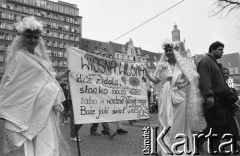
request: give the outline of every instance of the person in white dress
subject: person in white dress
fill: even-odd
[[[67,156],[67,149],[58,126],[57,114],[64,109],[61,102],[65,100],[63,92],[56,79],[60,79],[68,76],[70,70],[66,70],[63,74],[56,74],[51,66],[49,59],[41,34],[43,31],[43,27],[41,23],[36,20],[33,16],[26,17],[14,25],[18,34],[13,40],[10,49],[7,53],[5,72],[0,85],[0,118],[4,118],[4,152],[6,155],[37,156]]]
[[[169,149],[158,147],[158,152],[164,155],[168,155],[167,152],[172,152],[174,155],[183,151],[183,155],[189,155],[185,153],[193,150],[191,127],[189,119],[192,118],[192,119],[196,117],[195,115],[201,110],[200,105],[200,92],[197,86],[198,78],[197,72],[192,69],[181,56],[178,51],[173,49],[173,45],[169,43],[166,43],[163,45],[164,53],[157,65],[156,69],[153,76],[150,75],[146,67],[145,66],[146,75],[150,81],[157,85],[155,88],[157,93],[158,99],[158,115],[161,129],[171,127],[169,133],[164,137],[164,141]],[[182,141],[175,138],[179,134],[184,134],[189,139],[189,144],[185,146],[180,146],[176,149],[172,149],[174,143]],[[191,90],[187,96],[187,88]]]

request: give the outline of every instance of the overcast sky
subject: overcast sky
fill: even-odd
[[[175,23],[181,31],[181,40],[186,40],[186,48],[190,49],[193,54],[200,54],[208,51],[208,48],[211,43],[218,40],[225,44],[225,53],[229,53],[240,52],[240,29],[236,27],[240,24],[239,11],[235,11],[229,14],[228,18],[222,18],[219,16],[210,16],[211,9],[214,0],[185,0],[177,6],[154,19],[130,33],[114,41],[113,40],[146,21],[167,9],[168,8],[181,1],[182,0],[67,0],[61,0],[70,3],[77,4],[79,11],[79,15],[83,17],[82,22],[82,37],[84,38],[107,42],[112,41],[117,43],[124,44],[131,38],[135,47],[140,47],[143,49],[154,52],[162,52],[162,42],[166,39],[171,39],[171,32]]]

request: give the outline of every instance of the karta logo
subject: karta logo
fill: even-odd
[[[157,132],[158,127],[144,127],[143,129],[143,133],[144,143],[142,153],[145,155],[157,155],[158,153],[158,148],[160,148],[159,151],[161,151],[169,155],[184,155],[182,154],[191,155],[200,155],[198,148],[196,149],[199,145],[199,141],[202,139],[206,141],[207,141],[207,152],[212,155],[216,155],[220,153],[226,155],[234,154],[238,154],[239,152],[237,149],[237,142],[234,136],[233,135],[228,133],[223,135],[220,137],[216,134],[212,134],[212,128],[210,128],[210,132],[206,135],[202,134],[194,134],[193,133],[192,138],[188,138],[188,136],[182,133],[176,134],[176,136],[174,136],[174,144],[170,145],[169,142],[171,141],[166,141],[167,139],[166,134],[167,136],[169,132],[171,128],[172,127],[165,128],[161,131],[159,135],[158,134],[158,130]],[[221,141],[218,146],[218,150],[213,148],[213,144],[217,139],[217,141],[221,140]],[[193,144],[192,148],[189,147]],[[190,141],[192,141],[192,144],[190,144]]]

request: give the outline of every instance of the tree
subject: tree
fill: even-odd
[[[216,0],[213,5],[212,15],[214,16],[219,15],[223,16],[225,13],[227,17],[229,13],[236,9],[240,9],[240,0]]]

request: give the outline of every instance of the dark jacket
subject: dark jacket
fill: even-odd
[[[211,55],[208,54],[198,63],[197,70],[200,76],[199,83],[199,87],[204,97],[212,97],[223,94],[227,91],[226,90],[228,87],[225,81],[225,79],[222,70],[222,65],[218,63],[217,62]]]

